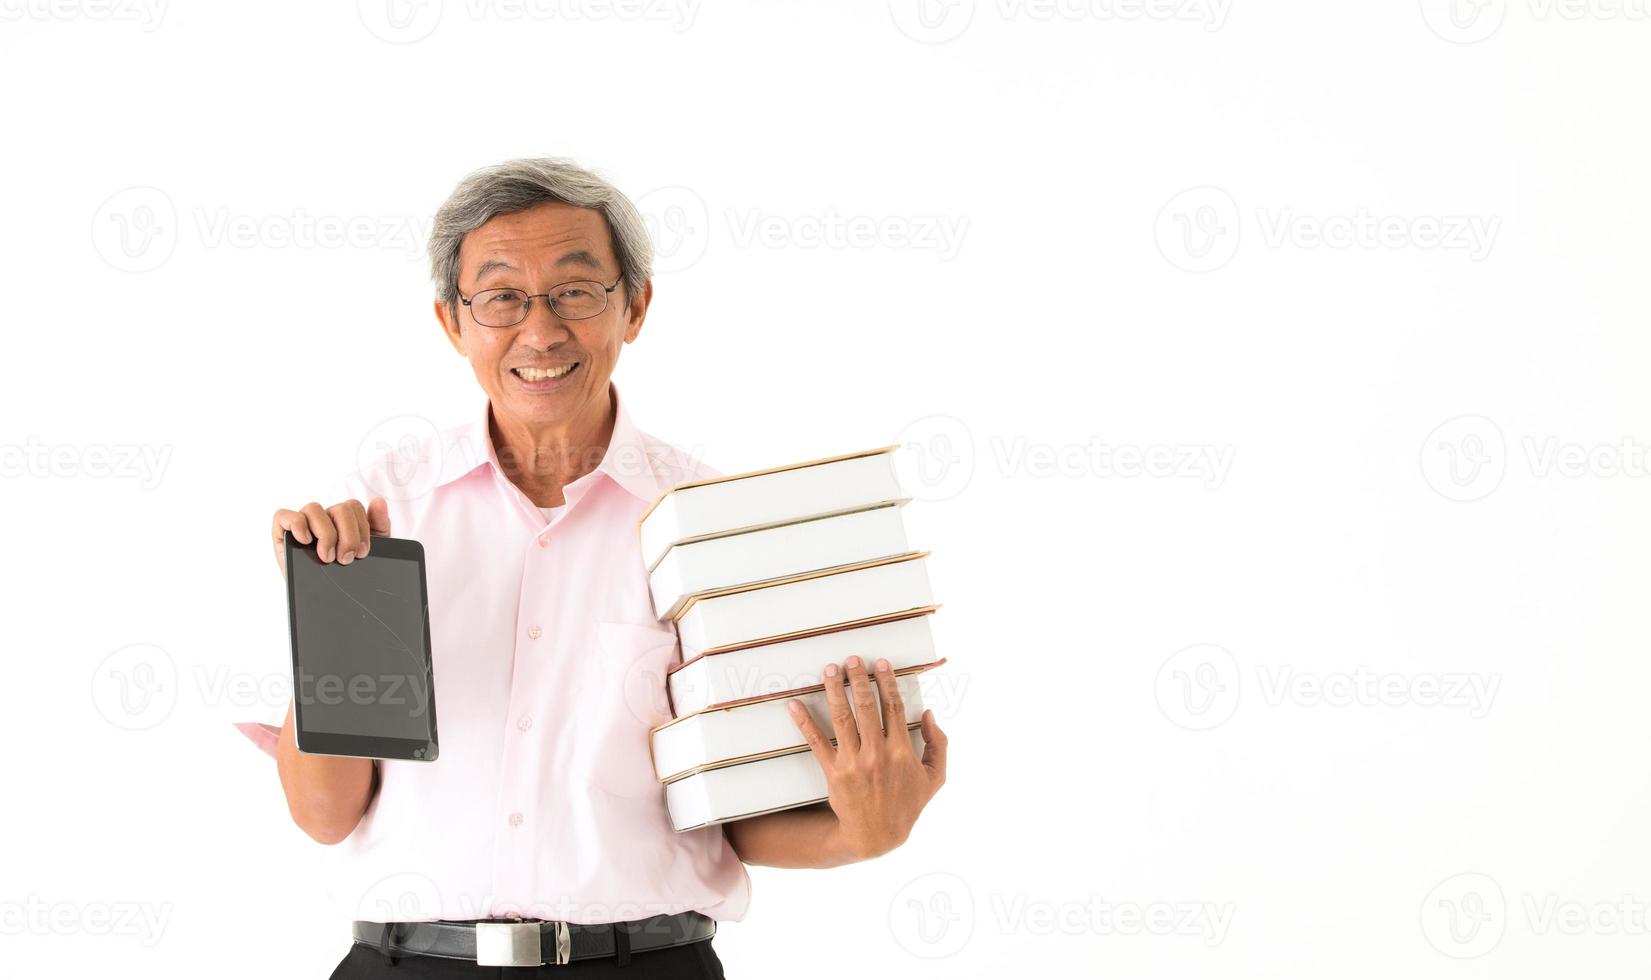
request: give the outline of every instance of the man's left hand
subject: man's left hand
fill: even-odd
[[[860,657],[850,657],[842,670],[832,663],[825,668],[825,690],[836,746],[821,732],[798,700],[790,701],[790,713],[827,777],[830,809],[837,815],[836,842],[850,859],[861,860],[884,854],[905,842],[922,809],[945,782],[947,741],[929,709],[920,718],[925,745],[921,759],[914,753],[905,722],[905,708],[887,660],[877,661],[875,686]],[[889,724],[886,733],[879,719],[878,701]],[[843,683],[845,673],[849,684],[846,694]]]

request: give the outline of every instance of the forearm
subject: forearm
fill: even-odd
[[[863,856],[852,853],[838,833],[838,820],[828,804],[822,803],[723,824],[726,837],[740,859],[746,864],[788,868],[829,868],[864,860]]]
[[[349,836],[365,813],[373,791],[373,761],[368,759],[303,754],[296,746],[294,713],[290,707],[277,744],[277,767],[290,812],[295,823],[311,837],[324,844],[336,844]]]

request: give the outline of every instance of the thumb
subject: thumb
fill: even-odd
[[[945,781],[946,770],[948,739],[939,726],[932,709],[926,709],[921,717],[921,729],[925,742],[921,762],[928,771],[932,782],[937,786]]]
[[[384,497],[373,497],[369,503],[367,514],[370,533],[378,535],[388,535],[392,532],[387,503]]]

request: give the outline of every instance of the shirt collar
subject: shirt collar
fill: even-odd
[[[564,490],[570,500],[583,496],[594,482],[606,478],[639,499],[651,503],[671,485],[664,447],[657,447],[634,425],[616,386],[610,382],[610,392],[615,410],[614,426],[602,459],[596,469],[569,483]],[[507,480],[491,440],[489,424],[490,402],[484,398],[479,418],[450,432],[443,447],[438,487],[454,482],[489,463],[498,478]]]

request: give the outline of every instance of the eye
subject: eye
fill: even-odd
[[[519,305],[525,301],[525,295],[517,290],[505,289],[494,291],[485,297],[484,304],[491,306],[510,306]]]
[[[587,298],[592,295],[591,291],[587,288],[581,285],[571,285],[563,288],[558,292],[558,298],[574,300]]]

